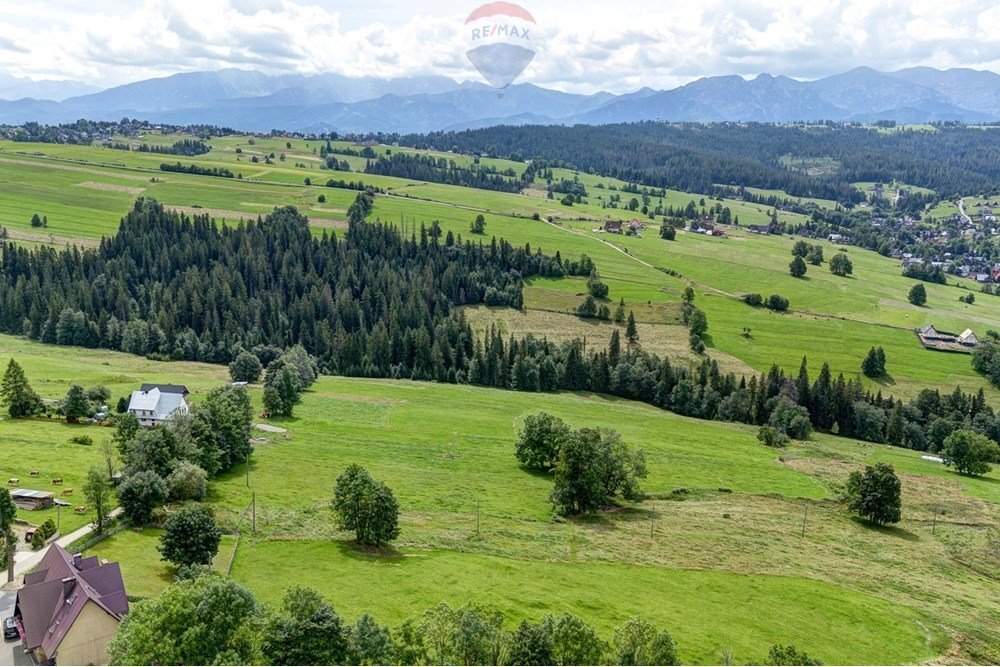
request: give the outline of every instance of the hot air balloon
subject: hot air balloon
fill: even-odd
[[[521,74],[535,56],[534,44],[536,23],[531,14],[519,5],[502,1],[483,4],[471,13],[465,23],[469,47],[466,54],[470,61],[491,86],[502,90]]]

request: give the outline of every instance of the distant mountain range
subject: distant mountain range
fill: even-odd
[[[174,124],[205,123],[252,131],[279,129],[310,132],[418,132],[475,128],[501,124],[601,124],[648,120],[683,121],[744,121],[777,122],[818,120],[857,121],[893,120],[903,123],[953,120],[973,123],[1000,121],[1000,74],[966,69],[937,70],[923,66],[887,73],[863,67],[809,82],[764,73],[749,81],[738,76],[707,77],[671,90],[644,89],[623,95],[604,93],[585,95],[565,93],[529,84],[512,85],[500,94],[486,85],[433,76],[384,79],[331,74],[270,76],[259,72],[234,69],[188,73],[136,82],[88,94],[83,83],[46,81],[36,82],[0,74],[0,123],[17,124],[29,121],[56,123],[79,119],[116,120],[124,116]]]

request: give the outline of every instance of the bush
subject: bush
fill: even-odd
[[[767,425],[762,425],[758,431],[757,438],[760,443],[770,447],[780,448],[787,446],[790,440],[788,436],[772,427]]]
[[[805,652],[796,650],[794,645],[783,646],[775,643],[770,649],[768,656],[761,664],[771,666],[814,666],[823,665],[822,661],[808,656]]]
[[[745,303],[751,306],[758,307],[764,304],[764,300],[761,294],[757,293],[748,293],[743,296],[742,299]]]
[[[39,550],[45,546],[45,536],[40,528],[34,531],[31,538],[30,543],[33,550]]]
[[[154,509],[165,502],[168,496],[168,488],[166,482],[155,472],[148,470],[141,470],[125,477],[118,486],[116,495],[124,516],[132,525],[139,526],[148,524],[152,519]]]
[[[204,497],[207,487],[207,475],[205,471],[195,464],[188,461],[181,461],[167,477],[166,481],[169,492],[169,499],[177,501],[200,500]]]
[[[769,309],[776,311],[786,311],[789,306],[789,300],[779,295],[771,295],[767,298],[766,305]]]
[[[42,524],[38,530],[42,532],[43,535],[46,540],[56,534],[57,529],[56,525],[53,519],[49,518]]]
[[[91,437],[86,435],[78,435],[80,436],[75,436],[70,439],[70,442],[86,446],[93,446],[93,441]]]

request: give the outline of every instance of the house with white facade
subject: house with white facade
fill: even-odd
[[[139,390],[132,392],[129,403],[128,411],[135,414],[141,426],[150,427],[172,420],[175,415],[188,413],[189,407],[185,396],[189,393],[185,386],[164,384],[143,384]]]

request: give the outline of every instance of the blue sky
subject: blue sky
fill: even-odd
[[[574,92],[629,91],[643,86],[672,87],[704,76],[732,74],[751,76],[764,72],[808,80],[863,65],[889,70],[918,65],[1000,70],[1000,3],[988,0],[867,0],[703,0],[695,2],[525,0],[520,3],[537,17],[538,54],[520,80]],[[6,3],[0,29],[0,72],[35,78],[75,79],[103,86],[186,71],[234,67],[279,72],[334,72],[350,75],[398,76],[432,74],[479,80],[464,55],[463,19],[479,2],[424,0],[418,3],[381,0],[159,0],[83,2],[51,0],[44,3]]]

